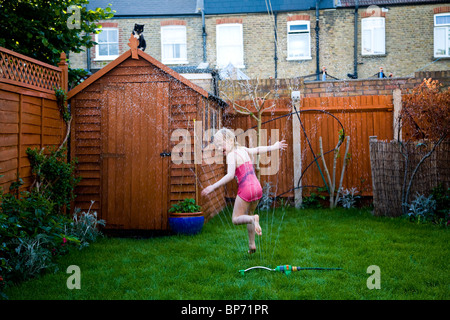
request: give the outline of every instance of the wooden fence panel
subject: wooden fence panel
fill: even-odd
[[[0,47],[0,188],[8,192],[10,184],[20,177],[24,182],[22,189],[28,188],[32,184],[31,169],[26,152],[27,148],[41,148],[60,144],[63,140],[66,128],[57,105],[53,87],[60,87],[67,77],[62,74],[67,72],[66,68],[55,67]]]
[[[356,188],[366,196],[372,196],[372,181],[369,151],[369,137],[375,135],[384,140],[391,140],[393,136],[393,111],[392,96],[388,95],[381,96],[322,97],[310,97],[301,99],[299,116],[301,121],[300,136],[302,162],[301,167],[304,174],[302,178],[303,195],[307,196],[318,187],[324,187],[328,183],[322,160],[320,157],[319,137],[322,137],[324,153],[334,149],[338,141],[340,127],[338,119],[343,126],[346,134],[350,136],[350,145],[349,154],[351,158],[347,165],[343,183],[344,188]],[[278,140],[272,137],[271,130],[279,131],[279,140],[284,139],[288,144],[288,150],[280,155],[280,170],[273,175],[261,176],[261,185],[270,182],[275,187],[272,191],[284,197],[294,197],[293,188],[298,185],[294,178],[292,119],[296,114],[289,115],[292,111],[291,99],[279,99],[266,102],[276,104],[275,108],[264,113],[262,129],[266,129],[269,139],[262,143],[270,144]],[[239,114],[231,110],[227,114],[224,126],[245,131],[256,126],[256,121],[249,116]],[[336,178],[338,184],[346,146],[342,145],[337,163]],[[226,196],[233,199],[237,191],[237,183],[233,182],[227,185]],[[332,171],[333,152],[325,155],[326,164],[331,175]],[[252,102],[239,101],[236,103],[250,107]],[[249,139],[246,138],[244,145],[249,146]]]
[[[301,115],[301,120],[305,127],[307,137],[301,132],[302,169],[311,164],[305,173],[302,183],[307,186],[325,186],[328,182],[323,164],[322,159],[313,160],[320,155],[319,137],[322,137],[326,163],[331,176],[333,168],[333,152],[326,153],[334,149],[338,142],[341,128],[339,121],[343,126],[345,134],[350,136],[349,159],[343,181],[343,188],[356,188],[366,196],[372,196],[372,183],[369,150],[369,136],[376,135],[385,140],[391,140],[393,136],[393,113],[392,96],[356,96],[350,97],[302,98],[301,110],[323,110],[321,111],[304,111]],[[336,166],[336,186],[337,188],[344,159],[345,145],[342,144]]]

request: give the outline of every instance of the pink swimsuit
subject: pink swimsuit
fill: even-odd
[[[238,180],[238,196],[247,202],[252,202],[258,200],[262,197],[262,188],[259,181],[256,176],[251,161],[247,161],[238,167],[235,172],[236,177]]]

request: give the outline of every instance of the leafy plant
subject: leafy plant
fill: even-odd
[[[75,196],[73,191],[80,178],[75,177],[74,173],[75,171],[76,160],[69,162],[66,161],[66,149],[64,148],[59,149],[51,148],[48,155],[44,154],[44,149],[41,150],[28,148],[27,152],[32,168],[32,172],[35,176],[35,180],[32,186],[37,192],[41,192],[45,197],[50,199],[54,202],[56,212],[61,213],[64,208],[70,208],[70,203],[74,198]]]
[[[169,212],[174,213],[193,213],[198,212],[202,209],[201,208],[200,206],[195,204],[195,200],[191,198],[187,198],[175,204],[172,204],[172,206],[169,210]]]
[[[0,28],[2,32],[0,36],[0,46],[7,48],[50,64],[55,65],[59,62],[59,52],[80,52],[97,44],[91,35],[100,32],[102,21],[112,18],[114,13],[110,5],[104,9],[100,7],[90,11],[87,6],[89,0],[79,0],[75,1],[69,0],[56,1],[36,0],[26,0],[22,1],[2,1],[0,13]],[[79,10],[80,20],[75,22],[75,15],[69,6],[74,6]],[[72,27],[67,27],[72,21],[79,24]]]
[[[263,188],[263,193],[259,203],[258,204],[258,209],[261,210],[269,210],[272,206],[273,202],[273,198],[276,194],[272,192],[271,191],[272,186],[270,182],[266,182]]]
[[[441,182],[439,185],[431,190],[431,194],[432,194],[434,200],[436,200],[436,218],[440,220],[447,225],[449,224],[450,220],[450,188],[444,189],[444,188]]]
[[[318,189],[318,193],[312,192],[311,192],[309,196],[303,197],[301,207],[306,209],[307,208],[313,208],[317,209],[322,208],[322,206],[319,199],[324,200],[326,199],[326,197],[320,193],[321,189]]]
[[[415,199],[409,204],[409,208],[408,215],[411,219],[417,219],[418,222],[423,221],[431,221],[433,220],[436,207],[436,202],[431,195],[427,197],[422,194],[417,193]]]
[[[64,147],[56,150],[51,149],[49,154],[44,154],[44,149],[39,151],[31,149],[27,150],[35,179],[28,192],[20,189],[24,182],[20,178],[15,182],[11,184],[9,192],[5,193],[0,188],[0,297],[7,298],[2,292],[2,288],[13,282],[24,280],[34,276],[46,269],[53,267],[53,257],[67,253],[71,244],[79,245],[80,241],[76,237],[65,233],[71,220],[64,214],[64,209],[69,207],[70,203],[74,196],[73,191],[78,179],[74,177],[75,162],[67,162]]]
[[[352,189],[342,189],[341,187],[341,196],[339,199],[339,203],[345,208],[354,208],[356,203],[356,199],[360,198],[360,196],[356,195],[360,192],[354,187],[350,188]]]
[[[57,100],[57,104],[59,108],[64,121],[67,123],[70,121],[71,116],[68,108],[67,101],[67,93],[64,89],[55,87],[54,89],[56,98]]]
[[[445,90],[441,90],[442,85],[436,80],[428,79],[424,79],[422,83],[414,88],[409,94],[403,96],[402,105],[397,127],[398,131],[397,135],[401,153],[404,159],[405,166],[404,173],[404,181],[402,187],[402,208],[403,214],[407,214],[409,197],[412,184],[419,169],[426,159],[430,157],[437,147],[447,138],[450,133],[450,87]],[[424,140],[416,145],[415,152],[422,152],[421,158],[410,174],[408,172],[408,165],[410,160],[411,152],[405,143],[401,139],[400,130],[403,130],[404,139],[413,141]],[[430,147],[420,148],[429,144]]]
[[[41,244],[52,254],[64,254],[67,250],[61,246],[65,239],[64,231],[65,227],[69,221],[66,216],[58,214],[54,214],[54,203],[43,195],[35,190],[30,192],[26,191],[17,192],[16,190],[21,184],[16,184],[11,186],[11,192],[5,194],[0,192],[0,257],[0,275],[5,281],[16,280],[20,280],[34,275],[36,270],[35,262],[27,262],[23,260],[27,256],[34,259],[32,255],[28,250],[38,250],[40,254],[44,254]],[[28,274],[18,275],[17,272],[32,273]],[[25,255],[24,257],[17,257],[18,254]]]
[[[70,90],[85,80],[89,75],[90,74],[88,70],[80,68],[78,68],[74,69],[69,67],[68,73],[69,77],[69,90]]]
[[[25,280],[39,274],[44,270],[52,268],[56,271],[57,270],[56,265],[53,261],[50,246],[52,242],[49,236],[45,234],[39,234],[34,237],[23,237],[14,239],[12,244],[16,244],[14,255],[12,254],[9,262],[12,269],[12,279]]]
[[[80,245],[80,249],[89,245],[90,242],[94,242],[97,238],[97,237],[102,235],[102,234],[98,227],[107,225],[104,219],[98,220],[97,216],[97,212],[91,212],[91,208],[94,201],[91,201],[91,205],[87,212],[79,212],[82,210],[78,208],[74,209],[73,220],[68,227],[68,231],[67,233],[78,239]]]
[[[111,10],[110,4],[105,9],[99,8],[92,10],[87,9],[88,0],[67,0],[57,1],[35,0],[26,0],[22,1],[1,1],[0,20],[0,46],[53,65],[57,65],[60,60],[60,52],[73,52],[78,53],[97,44],[91,35],[101,33],[102,21],[113,18],[115,10]],[[82,74],[82,70],[69,68],[69,85],[73,86]],[[77,16],[70,8],[79,9],[80,20],[73,19]],[[71,22],[76,22],[79,26],[68,27]]]
[[[2,222],[5,227],[1,232],[2,238],[7,239],[15,238],[23,236],[28,236],[33,237],[42,232],[55,231],[62,231],[61,224],[63,216],[59,217],[55,217],[52,215],[54,204],[41,194],[34,191],[32,192],[22,191],[18,198],[14,193],[14,188],[11,193],[4,194],[0,194],[1,205],[0,210],[1,214],[4,218]]]

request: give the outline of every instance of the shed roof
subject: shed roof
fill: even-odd
[[[130,49],[104,67],[77,86],[68,92],[68,99],[72,98],[78,93],[103,76],[127,59],[131,58],[132,54]],[[207,91],[185,78],[175,71],[157,60],[141,50],[137,50],[139,57],[144,59],[155,66],[174,78],[178,80],[203,96],[207,98],[210,96]]]

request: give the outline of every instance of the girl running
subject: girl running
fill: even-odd
[[[249,238],[249,253],[253,253],[256,251],[255,238],[255,233],[261,236],[262,232],[259,222],[259,215],[252,215],[262,195],[262,190],[261,185],[255,174],[251,160],[250,155],[262,153],[281,149],[284,150],[287,146],[284,140],[276,143],[271,146],[262,146],[254,148],[247,148],[239,145],[233,132],[226,128],[221,128],[214,136],[213,142],[218,152],[222,151],[226,156],[227,170],[227,174],[215,183],[203,189],[202,196],[205,196],[221,186],[226,184],[236,177],[238,181],[238,191],[233,209],[232,222],[236,225],[246,224]]]

